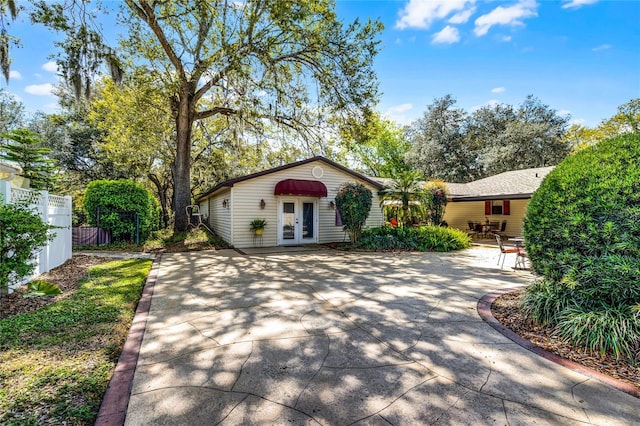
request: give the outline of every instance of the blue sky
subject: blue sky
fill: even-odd
[[[640,96],[640,0],[487,1],[461,0],[398,1],[337,0],[338,17],[346,22],[356,19],[380,19],[386,26],[381,36],[382,50],[374,62],[382,94],[379,111],[404,125],[421,116],[433,99],[450,93],[457,99],[458,105],[468,111],[495,102],[518,105],[531,93],[562,114],[570,114],[573,122],[593,126],[615,114],[617,106]],[[56,71],[48,56],[54,52],[52,45],[54,35],[20,20],[10,27],[11,33],[22,38],[23,48],[12,48],[13,74],[8,86],[3,82],[1,86],[22,100],[29,111],[53,112],[56,107],[56,98],[50,94],[51,87],[57,83]]]

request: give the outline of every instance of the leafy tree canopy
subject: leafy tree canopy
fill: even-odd
[[[53,174],[55,170],[55,162],[49,156],[50,150],[42,145],[42,136],[27,129],[17,129],[1,135],[5,140],[2,144],[2,150],[5,152],[0,154],[0,158],[18,164],[22,170],[22,176],[29,179],[31,187],[37,189],[50,189],[53,182]]]
[[[509,105],[503,104],[482,107],[470,114],[455,106],[456,101],[450,94],[433,102],[427,109],[423,117],[415,122],[408,131],[408,136],[413,146],[407,157],[408,161],[429,177],[452,182],[465,182],[511,170],[556,165],[569,154],[571,148],[564,137],[568,124],[569,117],[562,116],[533,96],[528,96],[517,109]]]

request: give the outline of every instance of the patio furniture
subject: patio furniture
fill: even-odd
[[[495,234],[496,240],[498,244],[500,251],[500,253],[497,264],[500,264],[500,258],[502,258],[502,263],[501,268],[505,267],[504,266],[504,262],[506,258],[506,254],[513,253],[519,253],[519,248],[516,246],[506,246],[503,244],[501,236],[499,234]]]
[[[468,235],[472,237],[472,238],[477,236],[478,235],[478,231],[476,227],[476,224],[472,221],[468,221],[468,225],[469,229],[467,233]]]
[[[518,249],[516,257],[516,262],[514,268],[515,269],[527,270],[531,268],[527,265],[527,261],[528,257],[525,249],[522,243],[518,243],[517,242],[516,247]]]

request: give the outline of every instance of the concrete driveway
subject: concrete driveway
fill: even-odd
[[[476,248],[455,254],[375,253],[346,253],[328,250],[258,254],[244,256],[232,251],[205,252],[163,255],[135,375],[126,418],[127,425],[174,424],[187,425],[232,424],[313,424],[336,425],[359,424],[399,425],[432,424],[603,424],[631,424],[640,422],[640,400],[544,359],[511,342],[480,319],[476,309],[479,298],[492,291],[525,284],[527,275],[496,268],[497,249]]]

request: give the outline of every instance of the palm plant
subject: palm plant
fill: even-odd
[[[406,225],[411,225],[413,218],[422,218],[424,214],[423,202],[424,192],[420,182],[422,177],[419,172],[412,170],[400,172],[397,177],[393,179],[391,185],[384,189],[381,193],[381,206],[398,205],[400,208],[398,212],[399,219]]]

